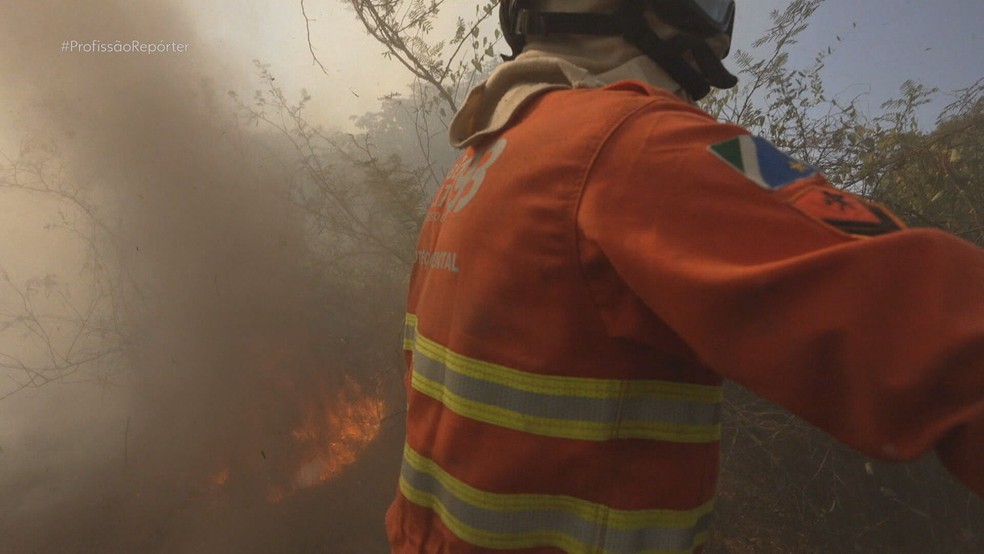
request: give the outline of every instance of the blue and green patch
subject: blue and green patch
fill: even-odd
[[[720,159],[750,180],[768,190],[778,190],[816,174],[816,169],[787,155],[763,138],[749,135],[743,135],[710,146],[709,150]]]

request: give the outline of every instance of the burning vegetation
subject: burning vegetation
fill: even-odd
[[[43,163],[18,165],[4,185],[25,190],[42,183],[61,204],[62,224],[92,248],[81,267],[60,267],[62,276],[82,275],[99,287],[98,302],[86,313],[94,336],[103,337],[103,321],[112,323],[121,340],[113,348],[123,368],[105,373],[97,363],[74,373],[80,379],[97,380],[103,387],[44,387],[35,395],[17,395],[0,405],[0,553],[133,553],[383,552],[383,513],[395,493],[402,440],[397,418],[404,268],[364,256],[331,256],[332,232],[314,237],[312,218],[291,194],[298,182],[297,155],[288,136],[255,130],[236,119],[237,106],[200,76],[208,75],[225,88],[230,64],[218,53],[192,49],[183,55],[135,56],[61,55],[51,40],[76,37],[162,39],[200,45],[180,2],[135,3],[98,0],[88,3],[81,19],[78,6],[62,1],[9,5],[0,19],[0,35],[18,48],[0,48],[0,66],[8,82],[5,98],[26,128],[57,147]],[[354,253],[361,243],[347,234],[341,242]]]
[[[312,389],[305,391],[292,382],[286,387],[299,398],[295,404],[297,423],[289,432],[281,456],[284,462],[266,468],[274,473],[261,480],[271,482],[265,497],[270,503],[280,503],[298,491],[323,485],[334,479],[359,460],[365,449],[379,436],[385,411],[385,401],[346,375],[341,385],[333,388],[322,382],[311,385]],[[253,464],[230,461],[209,476],[208,482],[215,493],[219,493],[228,485],[233,485],[241,478],[256,482],[257,475],[250,475]],[[269,456],[262,447],[258,453],[264,461]]]
[[[356,462],[366,446],[378,436],[385,404],[381,399],[365,394],[360,386],[350,378],[346,377],[344,386],[333,393],[326,391],[325,401],[316,402],[305,409],[302,424],[290,433],[304,453],[303,464],[294,476],[293,482],[294,488],[306,488],[324,483],[336,476],[346,468]]]

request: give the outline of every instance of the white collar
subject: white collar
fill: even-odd
[[[497,133],[507,126],[517,112],[542,94],[554,90],[581,88],[600,88],[623,80],[637,80],[668,91],[686,101],[690,101],[683,89],[653,60],[633,49],[615,53],[622,55],[601,63],[581,55],[583,51],[569,55],[537,49],[534,44],[513,61],[504,63],[495,69],[490,77],[471,91],[452,121],[449,132],[451,145],[457,148],[464,148],[486,136]]]

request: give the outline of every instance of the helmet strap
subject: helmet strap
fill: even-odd
[[[615,14],[539,12],[522,7],[517,9],[517,13],[504,19],[509,27],[509,36],[514,37],[510,44],[513,50],[512,56],[502,55],[504,61],[512,61],[522,50],[525,45],[527,36],[537,36],[577,34],[599,36],[617,36],[622,34],[626,24],[621,16]],[[522,6],[521,2],[516,6]]]
[[[711,85],[717,88],[724,89],[729,89],[735,87],[738,83],[738,78],[725,67],[722,61],[709,45],[705,41],[700,41],[690,50],[692,51],[696,62],[701,71]]]
[[[685,60],[683,56],[690,46],[689,41],[673,40],[665,41],[647,27],[645,32],[639,34],[630,32],[625,35],[626,40],[638,48],[667,72],[675,81],[681,85],[691,98],[698,100],[708,95],[712,86],[707,78]]]

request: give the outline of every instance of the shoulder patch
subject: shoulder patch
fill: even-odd
[[[707,147],[711,153],[753,182],[768,190],[778,190],[818,173],[816,169],[787,155],[763,138],[749,135],[743,135]]]
[[[887,210],[875,204],[866,201],[852,194],[830,187],[811,186],[791,200],[792,206],[812,217],[849,235],[865,237],[876,236],[902,230],[905,226]]]

